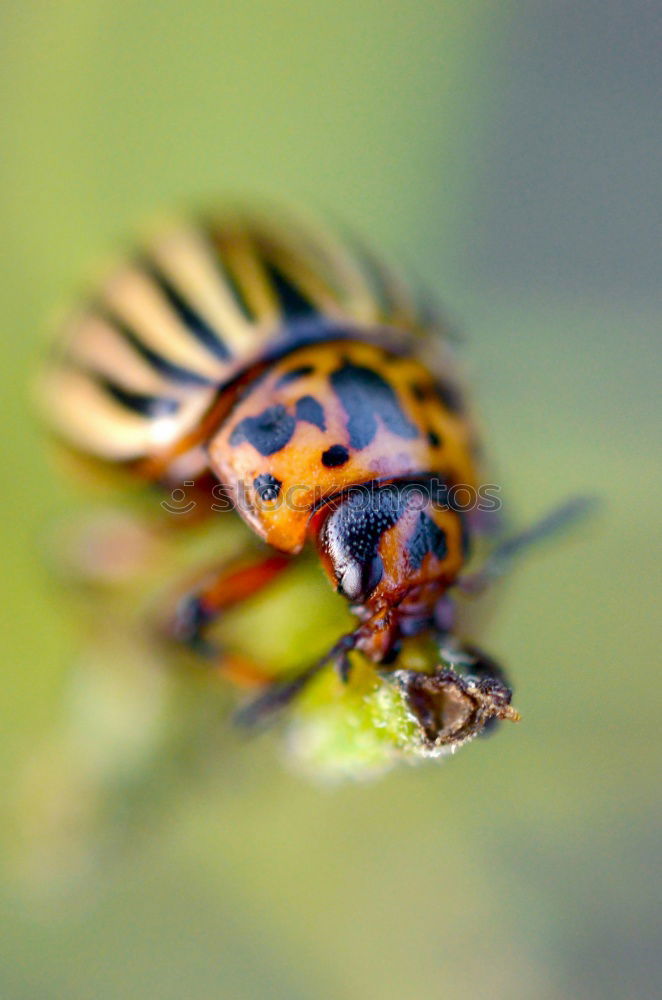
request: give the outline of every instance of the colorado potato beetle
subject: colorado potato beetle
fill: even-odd
[[[221,487],[239,514],[268,547],[260,561],[221,567],[180,599],[162,628],[173,642],[185,644],[223,668],[223,651],[209,641],[209,628],[229,606],[252,595],[282,573],[307,542],[312,543],[333,586],[349,603],[358,623],[322,659],[292,676],[269,682],[255,667],[250,679],[264,679],[264,688],[238,715],[243,722],[256,722],[288,702],[323,668],[333,665],[345,681],[351,680],[351,653],[358,650],[401,690],[430,747],[454,747],[481,731],[490,720],[517,719],[504,674],[494,660],[455,635],[453,595],[459,590],[480,590],[524,542],[549,532],[569,511],[496,548],[484,568],[467,577],[463,572],[473,541],[486,523],[473,503],[481,488],[476,431],[453,360],[450,339],[426,300],[353,238],[340,239],[297,219],[232,211],[173,223],[120,264],[65,323],[43,383],[47,413],[58,434],[77,450],[169,491],[191,483],[209,493]],[[397,667],[401,644],[414,636],[430,636],[438,645],[438,668],[430,674]]]

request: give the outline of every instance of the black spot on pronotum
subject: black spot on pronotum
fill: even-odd
[[[271,502],[278,498],[282,484],[280,480],[270,474],[262,474],[253,481],[254,488],[260,499],[265,502]]]
[[[297,380],[314,372],[314,367],[311,365],[302,365],[298,367],[285,372],[284,374],[279,377],[274,386],[278,388]]]
[[[433,429],[429,429],[427,435],[428,440],[431,446],[436,448],[441,444],[441,440],[439,436]]]
[[[266,409],[256,416],[244,418],[233,430],[229,439],[230,445],[235,446],[247,441],[262,455],[266,456],[276,453],[288,444],[294,432],[296,424],[295,418],[281,405],[275,405]]]
[[[427,513],[421,511],[415,529],[409,541],[408,550],[411,564],[414,569],[420,569],[424,558],[429,552],[441,560],[447,556],[447,546],[446,535],[434,522]]]
[[[348,417],[347,424],[351,446],[359,450],[371,443],[377,431],[377,417],[380,417],[387,429],[405,439],[417,438],[419,432],[415,425],[408,420],[401,408],[396,394],[392,388],[378,373],[371,369],[346,362],[330,375],[331,383]]]
[[[296,406],[296,419],[307,422],[317,426],[320,430],[324,431],[326,426],[325,422],[324,411],[320,403],[311,396],[304,396],[297,401]]]
[[[445,380],[437,380],[434,385],[434,391],[444,407],[451,413],[462,413],[464,406],[462,395],[458,387],[450,382]]]
[[[344,446],[337,444],[332,446],[323,453],[321,459],[323,465],[328,468],[334,468],[345,464],[349,458],[349,453]]]

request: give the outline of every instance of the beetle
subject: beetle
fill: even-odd
[[[457,499],[460,488],[477,497],[481,482],[476,428],[452,357],[451,338],[425,298],[352,237],[341,239],[295,217],[230,211],[173,222],[118,265],[65,321],[43,382],[48,419],[70,447],[168,491],[193,482],[206,493],[222,485],[234,508],[268,547],[262,558],[205,572],[167,615],[163,629],[170,639],[221,665],[224,652],[209,640],[209,629],[227,608],[262,589],[283,572],[307,542],[313,545],[333,586],[348,602],[358,622],[323,658],[293,676],[274,680],[254,669],[265,688],[239,714],[244,723],[255,723],[291,700],[324,666],[333,665],[349,681],[352,651],[360,652],[400,689],[429,744],[455,746],[481,731],[490,720],[517,719],[506,678],[493,659],[455,635],[453,595],[459,590],[481,590],[525,542],[550,532],[567,511],[495,549],[484,568],[469,577],[463,572],[482,519]],[[429,674],[398,668],[398,654],[408,637],[429,636],[438,644],[440,668]]]

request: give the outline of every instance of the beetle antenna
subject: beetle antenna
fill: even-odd
[[[260,725],[270,723],[275,715],[292,701],[324,667],[331,663],[337,666],[342,678],[346,679],[347,667],[347,654],[356,644],[358,636],[357,632],[352,632],[343,636],[317,661],[304,670],[273,681],[255,698],[239,709],[233,716],[233,722],[243,728],[250,729]]]

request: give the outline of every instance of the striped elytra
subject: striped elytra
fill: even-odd
[[[416,335],[432,328],[426,308],[400,278],[351,242],[339,240],[318,227],[291,218],[230,213],[172,223],[116,267],[66,319],[59,334],[55,355],[42,383],[47,416],[63,438],[82,451],[110,461],[134,463],[166,454],[195,431],[225,388],[262,361],[308,343],[346,337],[372,339]]]

